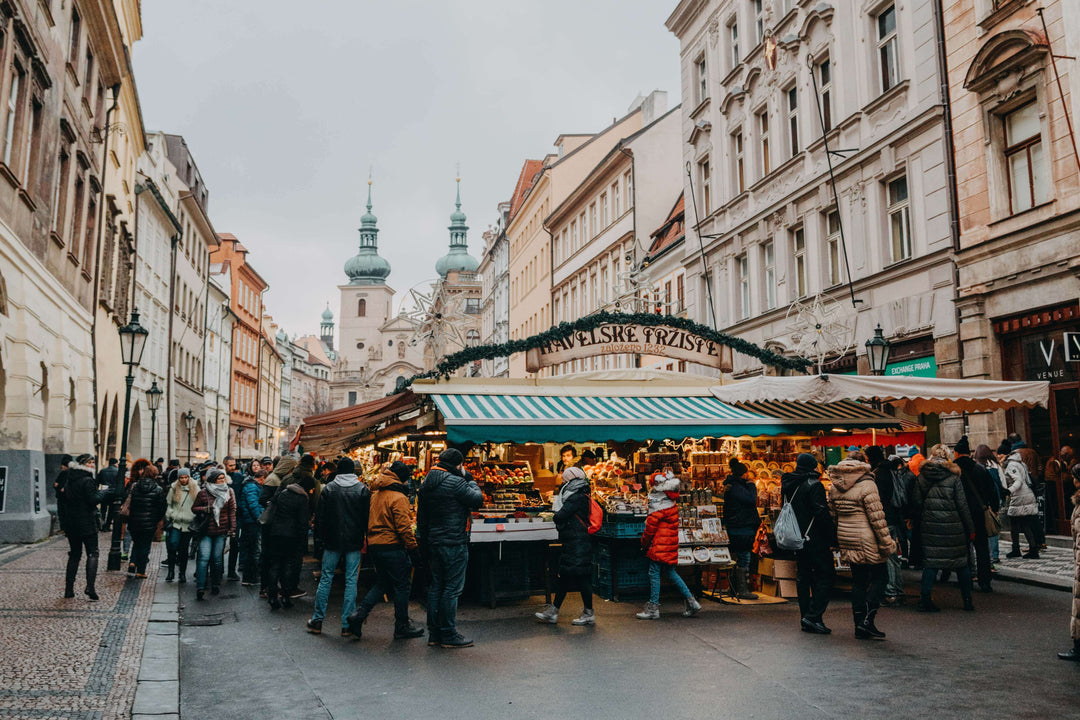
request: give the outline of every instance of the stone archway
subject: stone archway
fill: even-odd
[[[135,403],[132,409],[129,425],[127,449],[129,454],[135,459],[146,457],[146,451],[143,440],[141,408],[139,404]]]

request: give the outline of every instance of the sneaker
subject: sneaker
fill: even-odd
[[[441,645],[441,637],[440,632],[429,627],[428,630],[428,647]]]
[[[474,644],[472,640],[466,638],[459,633],[455,632],[451,636],[443,638],[440,644],[441,647],[451,649],[457,649],[470,647]]]
[[[685,617],[694,617],[702,608],[701,604],[695,598],[691,597],[686,599],[685,604],[686,604],[686,608],[682,614]]]
[[[1009,552],[1006,556],[1007,559],[1011,559],[1020,558],[1022,554],[1017,550]]]
[[[548,604],[541,612],[534,613],[534,617],[541,622],[551,624],[557,624],[559,612],[558,608],[552,604]]]
[[[128,553],[122,553],[121,555],[121,559],[122,561],[126,561],[130,558]]]
[[[287,594],[289,599],[295,599],[303,597],[307,595],[307,592],[301,589],[297,589]]]
[[[87,597],[89,601],[94,602],[98,601],[99,597],[95,590],[87,588],[84,592]]]
[[[341,637],[350,638],[355,637],[351,630],[347,627],[342,627],[340,633]]]
[[[636,614],[637,619],[650,620],[654,620],[659,619],[660,615],[659,610],[659,606],[657,603],[647,602],[643,611]]]
[[[1040,556],[1037,550],[1031,551],[1022,555],[1022,559],[1040,559]]]
[[[590,626],[595,625],[595,617],[593,609],[585,609],[580,616],[572,621],[572,625],[577,626]]]
[[[135,577],[141,579],[146,579],[148,575],[144,572],[142,573],[137,573],[136,572]]]
[[[422,637],[425,633],[425,628],[410,622],[407,626],[401,627],[396,627],[394,633],[394,639],[412,639]]]
[[[136,567],[134,563],[129,563],[127,570],[127,573],[130,575],[135,573],[136,571]]]
[[[322,620],[308,620],[306,623],[306,627],[308,632],[314,634],[321,634],[322,630]],[[344,629],[342,635],[346,634],[348,633]]]

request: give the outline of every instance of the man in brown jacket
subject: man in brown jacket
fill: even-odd
[[[408,500],[410,468],[401,462],[394,462],[383,469],[371,484],[372,495],[367,537],[368,551],[375,566],[376,582],[361,602],[356,612],[348,616],[348,626],[354,637],[360,637],[363,623],[381,598],[392,592],[394,597],[395,617],[394,639],[408,639],[424,636],[423,628],[413,624],[409,616],[409,599],[411,588],[411,570],[419,561],[418,544],[412,529],[412,517]]]

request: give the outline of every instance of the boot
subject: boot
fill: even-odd
[[[362,626],[370,612],[371,608],[360,606],[358,609],[345,618],[344,625],[354,637],[359,638],[362,636]]]
[[[685,600],[686,609],[682,612],[683,617],[692,617],[700,611],[702,607],[700,603],[695,598],[691,597]]]
[[[856,638],[861,640],[872,639],[873,637],[865,627],[866,613],[862,611],[853,611],[854,629],[854,634]]]
[[[1080,639],[1074,639],[1072,649],[1058,654],[1059,659],[1069,661],[1080,662]]]
[[[870,610],[867,613],[863,623],[863,627],[870,635],[874,640],[883,640],[887,637],[885,633],[876,628],[875,623],[875,619],[877,610]]]
[[[740,600],[754,600],[758,599],[758,595],[749,590],[748,581],[748,570],[745,568],[737,568],[735,572],[736,588],[736,598]]]
[[[934,604],[929,594],[922,594],[917,605],[917,610],[920,612],[939,612],[940,608]]]
[[[167,575],[165,579],[165,583],[169,583],[173,582],[175,578],[174,573],[174,565],[170,563],[167,567]]]
[[[580,616],[572,621],[572,625],[577,626],[595,625],[595,617],[593,609],[584,609]]]
[[[559,610],[554,604],[548,604],[542,611],[534,614],[534,617],[541,622],[551,624],[557,624],[559,612]]]
[[[644,610],[636,615],[637,619],[650,620],[654,620],[659,619],[660,615],[659,609],[660,607],[658,603],[647,602],[645,605]]]
[[[412,639],[422,637],[425,633],[425,628],[415,624],[410,620],[406,625],[396,626],[394,633],[394,639],[398,640],[403,639]]]
[[[85,593],[90,601],[97,601],[100,597],[96,594],[95,587],[98,564],[98,554],[87,555],[86,566],[86,584]]]
[[[65,591],[64,598],[70,599],[75,597],[74,590],[74,584],[77,574],[79,558],[69,555],[66,568],[65,581]]]

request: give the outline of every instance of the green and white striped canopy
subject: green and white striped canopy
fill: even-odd
[[[457,394],[435,395],[433,399],[445,420],[449,442],[457,444],[490,442],[639,441],[727,435],[783,435],[791,430],[781,419],[738,408],[710,397],[641,397]]]

